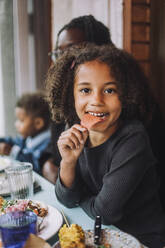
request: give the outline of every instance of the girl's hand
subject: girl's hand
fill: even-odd
[[[76,164],[77,160],[79,157],[81,153],[85,143],[88,136],[88,130],[80,125],[79,124],[75,124],[69,129],[63,132],[59,138],[58,142],[57,142],[60,153],[62,158],[62,162],[63,164],[67,164],[74,167]]]

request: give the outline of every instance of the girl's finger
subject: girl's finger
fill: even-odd
[[[63,144],[70,147],[72,149],[78,149],[80,147],[80,143],[78,139],[75,135],[75,134],[70,132],[70,133],[64,135],[59,137],[60,144]]]
[[[88,133],[87,129],[83,127],[78,124],[76,124],[69,129],[65,131],[61,134],[61,137],[66,138],[66,137],[70,137],[75,144],[75,145],[77,148],[81,145],[79,144],[84,144],[86,139],[86,138],[84,139]],[[83,133],[87,133],[86,134],[84,137]]]
[[[74,128],[75,128],[82,132],[87,131],[87,130],[84,126],[83,128],[80,124],[76,124],[71,127]]]
[[[84,139],[83,132],[78,129],[74,127],[72,127],[72,131],[77,138],[79,142],[79,143],[84,144],[85,140]]]
[[[75,130],[75,129],[80,131],[81,132],[87,131],[87,129],[78,124],[73,125],[70,129],[69,129],[63,132],[62,132],[60,136],[64,136],[68,134],[69,131],[70,133],[70,130]]]
[[[61,140],[59,139],[57,143],[59,148],[65,149],[69,149],[68,148],[72,150],[76,148],[73,142],[70,140],[64,141],[66,140]]]

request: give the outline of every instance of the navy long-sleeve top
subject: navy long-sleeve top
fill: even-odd
[[[26,139],[21,136],[14,137],[16,138],[10,137],[0,138],[0,142],[4,142],[11,145],[12,147],[10,154],[11,158],[18,160],[22,162],[29,162],[33,164],[33,168],[36,172],[41,173],[41,171],[40,160],[49,144],[51,139],[50,136],[50,131],[49,129],[43,131],[34,137],[27,137]]]

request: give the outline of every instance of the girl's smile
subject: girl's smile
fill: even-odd
[[[108,139],[111,134],[115,132],[118,126],[119,121],[119,117],[121,113],[122,107],[121,103],[119,99],[119,93],[117,87],[115,78],[111,74],[108,65],[99,61],[95,60],[96,61],[91,61],[80,65],[77,70],[75,79],[74,84],[74,90],[75,106],[78,117],[82,119],[83,115],[87,113],[92,115],[101,117],[102,121],[96,124],[90,131],[91,132],[95,131],[104,134]]]

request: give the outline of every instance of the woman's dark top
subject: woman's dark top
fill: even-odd
[[[165,213],[165,124],[162,117],[161,113],[158,106],[156,106],[153,114],[153,118],[147,128],[147,133],[148,133],[151,144],[152,150],[154,154],[157,159],[156,169],[159,177],[160,183],[159,191],[160,199]]]
[[[51,132],[51,141],[49,145],[46,150],[45,150],[43,155],[40,160],[41,161],[40,163],[42,167],[43,165],[48,159],[52,159],[54,165],[58,167],[60,164],[61,160],[61,156],[58,149],[57,142],[60,135],[65,129],[66,128],[66,124],[64,123],[58,124],[52,121],[50,126]]]
[[[63,186],[59,177],[56,183],[55,191],[58,199],[66,206],[70,208],[80,205],[83,209],[92,219],[97,215],[101,215],[103,224],[108,225],[114,225],[120,229],[135,236],[144,244],[152,248],[161,248],[165,243],[165,217],[161,207],[157,191],[158,182],[155,167],[156,160],[152,152],[147,134],[142,124],[138,121],[129,121],[121,126],[107,141],[99,146],[91,148],[85,147],[79,158],[76,168],[76,178],[74,183],[70,189]]]

